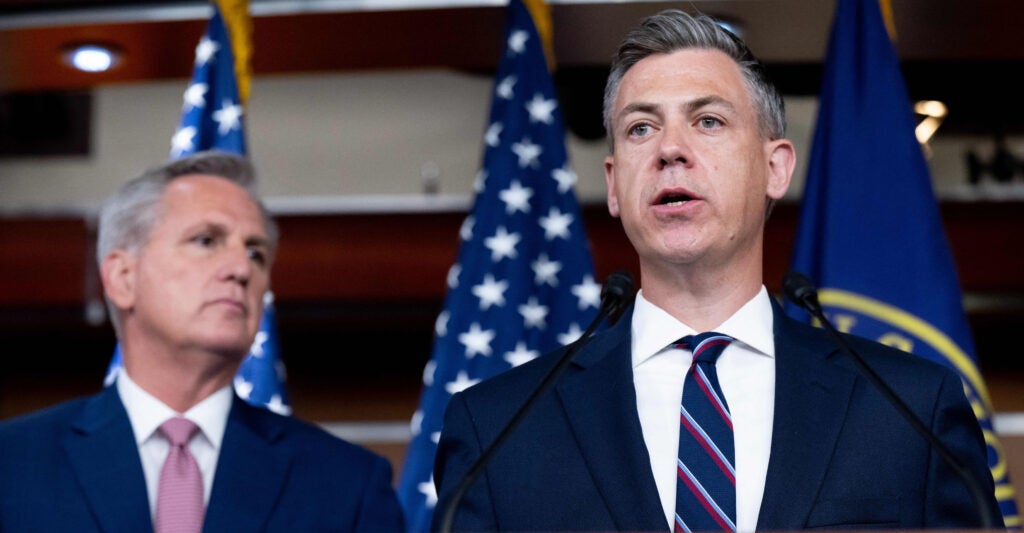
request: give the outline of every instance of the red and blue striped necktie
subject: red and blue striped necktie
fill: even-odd
[[[693,351],[693,362],[685,378],[680,413],[679,452],[677,462],[677,487],[674,531],[678,532],[717,531],[735,531],[736,511],[735,458],[732,422],[728,407],[718,381],[715,362],[733,338],[714,332],[684,337],[672,345]]]

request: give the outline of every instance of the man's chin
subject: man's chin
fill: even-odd
[[[206,347],[209,352],[214,353],[229,361],[237,363],[241,363],[249,353],[252,345],[251,339],[239,338],[216,338],[207,340]]]
[[[209,321],[193,331],[194,340],[201,342],[210,349],[222,353],[235,353],[240,352],[244,355],[248,353],[257,335],[259,325],[240,320],[220,320],[216,321]]]

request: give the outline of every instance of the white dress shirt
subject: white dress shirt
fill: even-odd
[[[222,388],[181,415],[145,391],[130,379],[126,372],[122,370],[116,382],[117,390],[128,414],[137,444],[146,482],[151,517],[155,518],[157,491],[161,469],[169,451],[169,443],[156,431],[167,419],[177,416],[183,416],[196,424],[201,430],[189,443],[189,450],[197,461],[203,480],[204,504],[208,504],[219,454],[233,397],[231,386]]]
[[[767,291],[762,285],[761,291],[714,331],[733,337],[735,341],[728,345],[716,363],[718,377],[732,417],[734,430],[737,501],[737,532],[751,532],[755,530],[764,489],[770,450],[774,404],[775,368],[772,308]],[[673,529],[676,494],[676,468],[680,427],[679,412],[685,375],[692,361],[692,353],[667,346],[684,336],[699,333],[645,299],[641,290],[637,295],[632,321],[632,361],[639,417],[656,484],[669,528]]]

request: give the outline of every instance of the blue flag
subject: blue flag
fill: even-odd
[[[243,103],[240,98],[231,38],[218,4],[213,2],[214,13],[196,49],[193,76],[184,94],[180,125],[172,138],[171,158],[176,158],[189,155],[201,150],[214,149],[241,154],[246,154],[243,115]],[[291,414],[291,408],[285,385],[285,374],[276,331],[276,317],[272,293],[268,292],[264,297],[264,310],[259,330],[249,354],[244,360],[235,378],[234,387],[237,394],[251,404],[264,407],[281,414]],[[118,373],[123,368],[121,348],[119,343],[108,368],[105,385],[113,384]]]
[[[577,339],[598,312],[601,286],[594,281],[592,261],[573,188],[577,177],[569,168],[559,107],[540,38],[530,14],[521,0],[511,0],[508,7],[504,48],[496,76],[489,120],[484,139],[483,165],[475,184],[475,201],[462,226],[457,261],[448,273],[446,301],[436,322],[433,354],[426,366],[420,407],[412,419],[412,435],[398,489],[410,531],[427,531],[437,498],[432,473],[434,458],[445,409],[452,394]]]
[[[888,344],[955,369],[961,375],[966,392],[989,443],[989,460],[1006,526],[1020,526],[1019,519],[1002,449],[993,430],[991,402],[975,359],[973,343],[963,306],[956,269],[945,234],[923,151],[915,136],[915,122],[896,54],[885,27],[878,0],[839,0],[824,70],[817,124],[810,158],[792,269],[805,274],[818,283],[822,305],[838,329]],[[807,314],[789,303],[787,313],[808,321]]]

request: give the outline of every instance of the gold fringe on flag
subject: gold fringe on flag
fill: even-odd
[[[530,13],[542,42],[548,68],[549,71],[554,71],[556,65],[553,44],[553,26],[550,8],[544,0],[523,0],[525,5]]]
[[[891,41],[895,42],[897,39],[896,27],[895,26],[891,0],[879,0],[880,7],[884,23],[889,35]]]
[[[240,100],[244,105],[249,98],[250,88],[251,69],[250,62],[253,50],[252,41],[252,22],[250,17],[248,0],[214,0],[219,8],[229,34],[235,62],[235,70]]]

